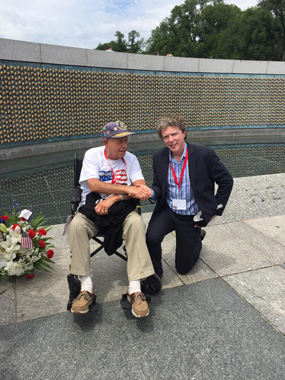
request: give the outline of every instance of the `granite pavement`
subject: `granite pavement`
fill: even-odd
[[[236,379],[284,379],[285,367],[285,182],[285,173],[265,176],[237,178],[227,209],[222,217],[217,217],[206,229],[207,233],[199,261],[190,273],[182,276],[176,273],[174,264],[175,244],[175,233],[168,234],[163,242],[163,258],[164,274],[162,291],[151,299],[149,317],[141,320],[133,317],[129,310],[122,310],[119,300],[127,287],[126,263],[116,256],[108,257],[103,251],[92,259],[93,274],[97,297],[97,305],[87,315],[74,315],[66,311],[68,292],[66,277],[70,260],[70,253],[63,233],[63,225],[54,225],[51,233],[54,237],[56,265],[51,273],[37,272],[34,279],[28,280],[24,277],[1,280],[0,285],[0,367],[1,379],[95,379],[191,379],[195,380]],[[146,226],[152,213],[144,213],[143,216]]]

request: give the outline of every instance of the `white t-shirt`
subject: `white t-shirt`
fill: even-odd
[[[124,155],[124,160],[120,159],[116,160],[107,160],[104,154],[105,147],[103,145],[102,147],[92,148],[86,151],[84,158],[79,182],[81,186],[82,192],[81,202],[79,207],[85,204],[86,196],[91,192],[87,182],[88,179],[96,178],[106,183],[112,183],[113,173],[117,184],[123,184],[130,185],[136,181],[144,178],[138,161],[135,155],[128,152]],[[103,199],[110,196],[110,194],[104,194],[100,193]]]

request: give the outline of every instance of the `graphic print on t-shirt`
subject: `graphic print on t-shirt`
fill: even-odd
[[[114,180],[116,184],[127,184],[127,174],[125,169],[121,169],[119,170],[115,170],[114,175]]]
[[[105,182],[111,182],[112,180],[112,174],[113,174],[111,170],[107,170],[109,171],[99,171],[99,180]]]
[[[112,182],[118,184],[127,184],[127,174],[125,169],[114,170],[114,177],[112,170],[104,171],[103,170],[99,171],[99,180],[105,182]],[[112,180],[113,178],[113,182]]]

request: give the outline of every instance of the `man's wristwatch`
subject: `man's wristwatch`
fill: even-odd
[[[121,202],[122,201],[124,200],[123,195],[124,194],[118,194],[120,198]]]

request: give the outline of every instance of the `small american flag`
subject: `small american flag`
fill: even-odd
[[[29,249],[33,248],[33,243],[32,239],[28,236],[26,232],[22,231],[21,242],[21,248],[24,248]]]

